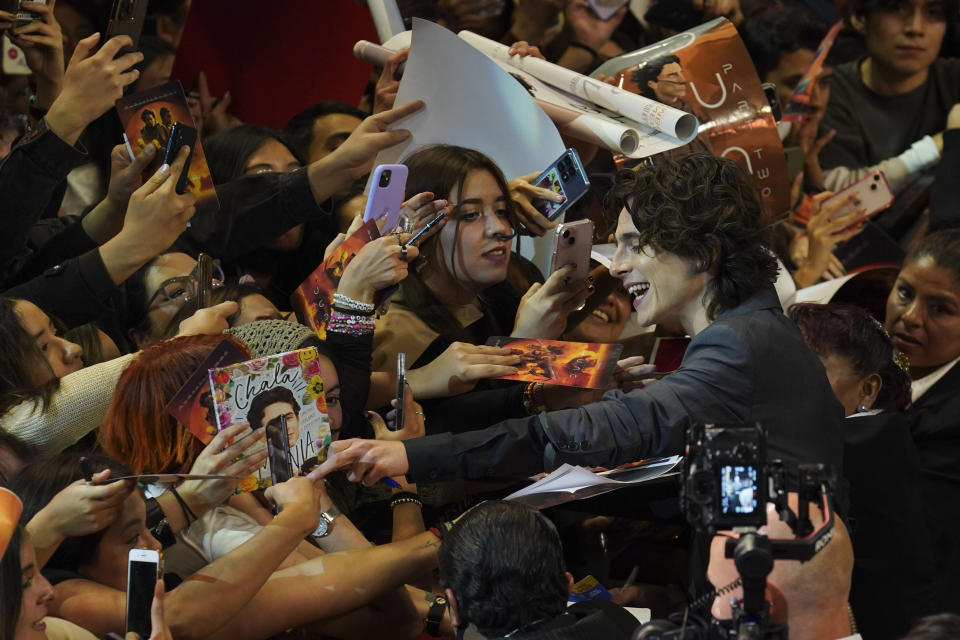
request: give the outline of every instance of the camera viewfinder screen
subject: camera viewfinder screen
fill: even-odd
[[[753,466],[737,465],[726,465],[721,468],[721,510],[724,515],[743,515],[755,513],[759,507],[758,500],[757,469]]]

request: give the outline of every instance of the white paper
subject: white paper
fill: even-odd
[[[837,292],[846,282],[855,277],[856,273],[829,280],[798,290],[793,298],[792,303],[808,302],[813,303],[824,304],[828,303]]]
[[[593,244],[591,251],[591,258],[604,266],[609,270],[611,267],[613,256],[616,250],[616,244],[610,243],[605,243],[603,244]]]
[[[507,180],[545,170],[566,150],[555,126],[524,88],[487,57],[444,28],[425,20],[414,19],[410,51],[396,100],[397,106],[420,98],[427,104],[423,110],[393,126],[409,130],[412,135],[407,141],[384,150],[377,156],[375,164],[398,163],[418,149],[435,144],[450,144],[478,150],[490,157],[502,170]],[[545,272],[549,258],[551,239],[546,237],[521,242],[521,253]],[[404,34],[398,34],[387,48],[401,46]]]
[[[504,499],[522,503],[537,508],[545,508],[570,501],[592,497],[628,486],[638,485],[662,476],[674,470],[681,460],[680,455],[656,460],[644,465],[625,469],[615,469],[599,473],[595,473],[583,467],[565,464],[531,485],[509,495]]]
[[[697,134],[698,125],[697,116],[632,93],[532,56],[508,55],[509,47],[467,31],[460,31],[459,36],[499,63],[504,62],[566,92],[620,114],[627,118],[679,139],[684,144],[690,142]]]

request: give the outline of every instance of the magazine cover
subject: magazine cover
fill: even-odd
[[[367,242],[379,238],[380,234],[375,220],[369,220],[352,235],[341,243],[330,255],[291,295],[291,303],[296,314],[302,323],[314,330],[322,340],[326,337],[325,329],[329,321],[333,298],[345,268]]]
[[[161,166],[171,127],[178,122],[197,128],[189,112],[183,89],[179,81],[172,81],[163,85],[122,98],[116,102],[117,112],[134,154],[138,154],[149,144],[153,144],[158,151],[153,161],[144,172],[145,181]],[[187,189],[197,195],[197,206],[218,204],[216,193],[201,143],[197,140],[188,172]]]
[[[583,343],[527,338],[496,337],[488,338],[487,345],[509,348],[512,353],[522,356],[522,360],[517,373],[501,378],[531,382],[541,382],[574,387],[602,389],[608,385],[623,347],[621,344]]]
[[[210,369],[218,368],[244,361],[250,356],[228,339],[224,339],[214,349],[166,405],[167,411],[206,445],[211,441],[218,431],[213,404],[213,400],[208,373]]]
[[[209,376],[218,426],[221,430],[238,423],[249,423],[251,430],[274,424],[284,415],[286,422],[288,442],[293,475],[302,475],[324,460],[331,436],[317,351],[313,347],[274,355],[224,367],[210,369]],[[256,484],[242,484],[240,489],[249,490],[271,486],[270,460],[256,473]]]
[[[735,27],[726,18],[718,18],[639,50],[610,60],[593,72],[594,77],[601,74],[615,77],[620,87],[695,115],[700,123],[698,135],[690,144],[669,152],[671,158],[696,152],[706,152],[733,160],[752,176],[761,194],[770,222],[786,216],[790,210],[789,193],[790,188],[783,149],[772,113],[755,68]],[[636,162],[622,159],[621,166],[634,166]]]

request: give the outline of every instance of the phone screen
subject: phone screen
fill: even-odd
[[[289,439],[286,423],[286,415],[280,415],[265,426],[265,431],[272,484],[279,484],[293,477],[293,470],[290,456]]]
[[[126,632],[135,632],[142,638],[149,638],[151,634],[151,620],[150,611],[155,587],[158,577],[158,565],[153,562],[130,560],[128,566],[127,605],[126,620]]]

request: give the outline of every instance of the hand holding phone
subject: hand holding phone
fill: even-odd
[[[180,149],[184,146],[188,146],[190,151],[176,184],[176,193],[181,195],[186,192],[189,172],[198,135],[197,129],[179,122],[174,122],[170,130],[166,148],[164,154],[163,163],[169,165],[173,164]]]
[[[125,633],[135,632],[142,638],[150,638],[152,629],[151,608],[158,579],[161,577],[160,553],[156,550],[142,549],[130,549],[128,556],[128,565]]]
[[[397,226],[399,221],[399,213],[403,203],[408,170],[407,166],[400,164],[388,164],[376,166],[370,182],[370,191],[362,220],[366,222],[372,219],[377,220],[381,231],[385,233],[389,232]]]
[[[132,41],[132,47],[122,47],[117,55],[121,55],[138,50],[139,41],[143,28],[149,0],[114,0],[111,10],[106,35],[102,42],[105,42],[117,35],[128,35]]]
[[[573,204],[586,194],[590,186],[590,182],[580,160],[578,153],[573,149],[567,149],[551,166],[537,177],[532,184],[538,187],[548,189],[560,194],[564,198],[560,203],[546,200],[537,200],[533,203],[534,207],[550,221],[557,219]]]
[[[850,224],[844,228],[849,228],[877,214],[890,206],[894,200],[894,195],[881,171],[877,170],[868,175],[823,201],[820,206],[821,210],[836,206],[830,217],[830,221],[835,221],[858,210],[862,210],[863,214],[859,216]]]
[[[551,257],[550,270],[551,274],[568,265],[575,265],[574,271],[568,276],[568,281],[577,281],[585,279],[589,274],[591,253],[594,225],[592,221],[584,219],[569,223],[559,224],[555,230],[554,245]]]

